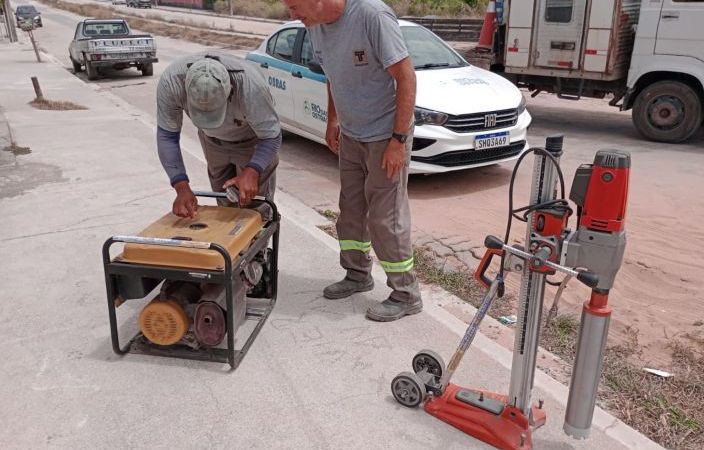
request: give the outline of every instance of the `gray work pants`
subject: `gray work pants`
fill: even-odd
[[[224,192],[223,185],[227,180],[240,174],[255,152],[256,138],[241,143],[232,143],[211,139],[199,129],[198,134],[207,163],[208,174],[212,190],[216,192]],[[279,161],[277,156],[259,176],[259,195],[273,201],[276,185],[276,177],[275,170]],[[226,199],[218,199],[218,203],[222,205],[231,205]]]
[[[336,225],[340,246],[340,264],[347,272],[347,278],[357,281],[365,280],[370,274],[373,263],[368,251],[372,247],[387,275],[387,284],[393,291],[389,298],[413,304],[421,299],[418,285],[413,267],[413,253],[411,239],[411,218],[407,191],[408,167],[410,162],[411,138],[406,144],[408,159],[396,180],[390,180],[381,166],[384,152],[389,141],[385,140],[367,143],[358,141],[343,134],[340,141],[339,163],[341,187],[339,201],[340,213]]]

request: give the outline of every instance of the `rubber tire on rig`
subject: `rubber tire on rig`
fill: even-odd
[[[429,373],[437,377],[441,378],[447,368],[441,356],[433,350],[424,349],[419,352],[413,357],[412,364],[413,369],[416,374],[420,372],[425,368],[427,368]]]
[[[402,405],[410,408],[414,408],[422,404],[427,397],[427,393],[425,385],[415,373],[407,372],[402,372],[394,378],[391,383],[391,388],[394,398]]]

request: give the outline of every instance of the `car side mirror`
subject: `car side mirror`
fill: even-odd
[[[313,72],[317,74],[324,74],[324,70],[320,64],[314,61],[309,61],[308,66],[309,69]]]

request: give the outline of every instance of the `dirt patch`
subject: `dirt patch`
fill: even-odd
[[[68,101],[57,101],[45,99],[35,99],[28,103],[37,109],[44,110],[55,110],[59,111],[76,110],[87,110],[88,108],[84,106],[76,104],[72,102]]]
[[[10,152],[16,156],[26,155],[31,153],[31,149],[28,147],[24,147],[16,145],[18,144],[13,143],[12,144],[2,149],[4,151]]]

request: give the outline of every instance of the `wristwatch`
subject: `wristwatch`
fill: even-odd
[[[393,132],[392,134],[392,138],[395,139],[401,143],[406,143],[407,140],[409,136],[410,135]]]

